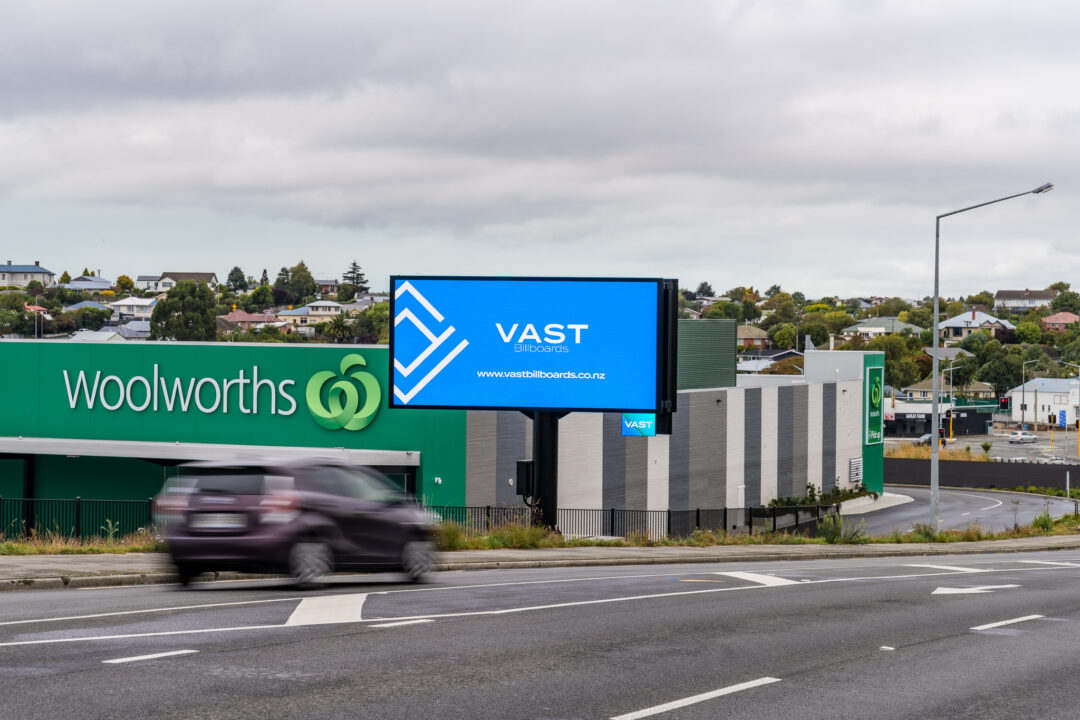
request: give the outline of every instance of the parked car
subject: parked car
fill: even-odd
[[[1038,439],[1035,434],[1027,431],[1020,431],[1019,430],[1010,432],[1008,439],[1009,443],[1035,443]]]
[[[929,445],[933,436],[932,434],[928,433],[916,438],[913,442],[913,446],[920,446]]]
[[[326,575],[337,570],[401,570],[414,582],[424,580],[433,563],[432,525],[429,516],[398,486],[378,472],[326,458],[246,463],[224,462],[200,462],[184,465],[180,472],[188,488],[186,505],[167,527],[168,548],[181,583],[185,585],[202,572],[225,571],[288,573],[302,586],[318,585]]]

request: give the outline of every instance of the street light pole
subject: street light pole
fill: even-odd
[[[1026,409],[1026,365],[1036,362],[1038,360],[1030,360],[1022,363],[1022,395],[1021,418],[1021,431],[1026,429],[1025,421]]]
[[[939,270],[940,224],[941,219],[947,217],[989,205],[1031,194],[1041,194],[1053,189],[1052,183],[1046,183],[1035,189],[952,211],[936,216],[935,225],[934,274],[934,291],[932,365],[932,433],[939,434],[939,357],[938,348],[940,340],[939,333]],[[937,531],[938,500],[939,490],[939,444],[936,437],[931,446],[931,467],[930,471],[931,503],[930,522],[933,533]]]

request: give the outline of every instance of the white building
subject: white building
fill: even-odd
[[[54,273],[40,266],[39,260],[32,265],[13,265],[9,259],[6,265],[0,265],[0,286],[13,286],[24,288],[32,281],[36,280],[46,287],[54,284]]]
[[[128,319],[149,320],[152,315],[153,309],[157,302],[157,298],[142,298],[128,297],[109,304],[113,311],[122,319]]]
[[[1057,419],[1062,411],[1066,412],[1067,423],[1074,427],[1080,402],[1080,383],[1077,378],[1035,378],[1009,391],[1006,395],[1011,398],[1011,419],[1013,423],[1040,424],[1047,424],[1051,414]]]

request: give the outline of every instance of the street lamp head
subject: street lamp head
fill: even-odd
[[[1047,192],[1053,189],[1054,185],[1051,183],[1046,183],[1032,191],[1032,194],[1039,194]]]

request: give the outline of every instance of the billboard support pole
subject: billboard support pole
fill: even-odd
[[[544,411],[530,413],[532,418],[533,454],[535,484],[540,512],[540,521],[543,526],[553,529],[557,529],[558,513],[557,503],[558,487],[558,422],[563,413]]]

